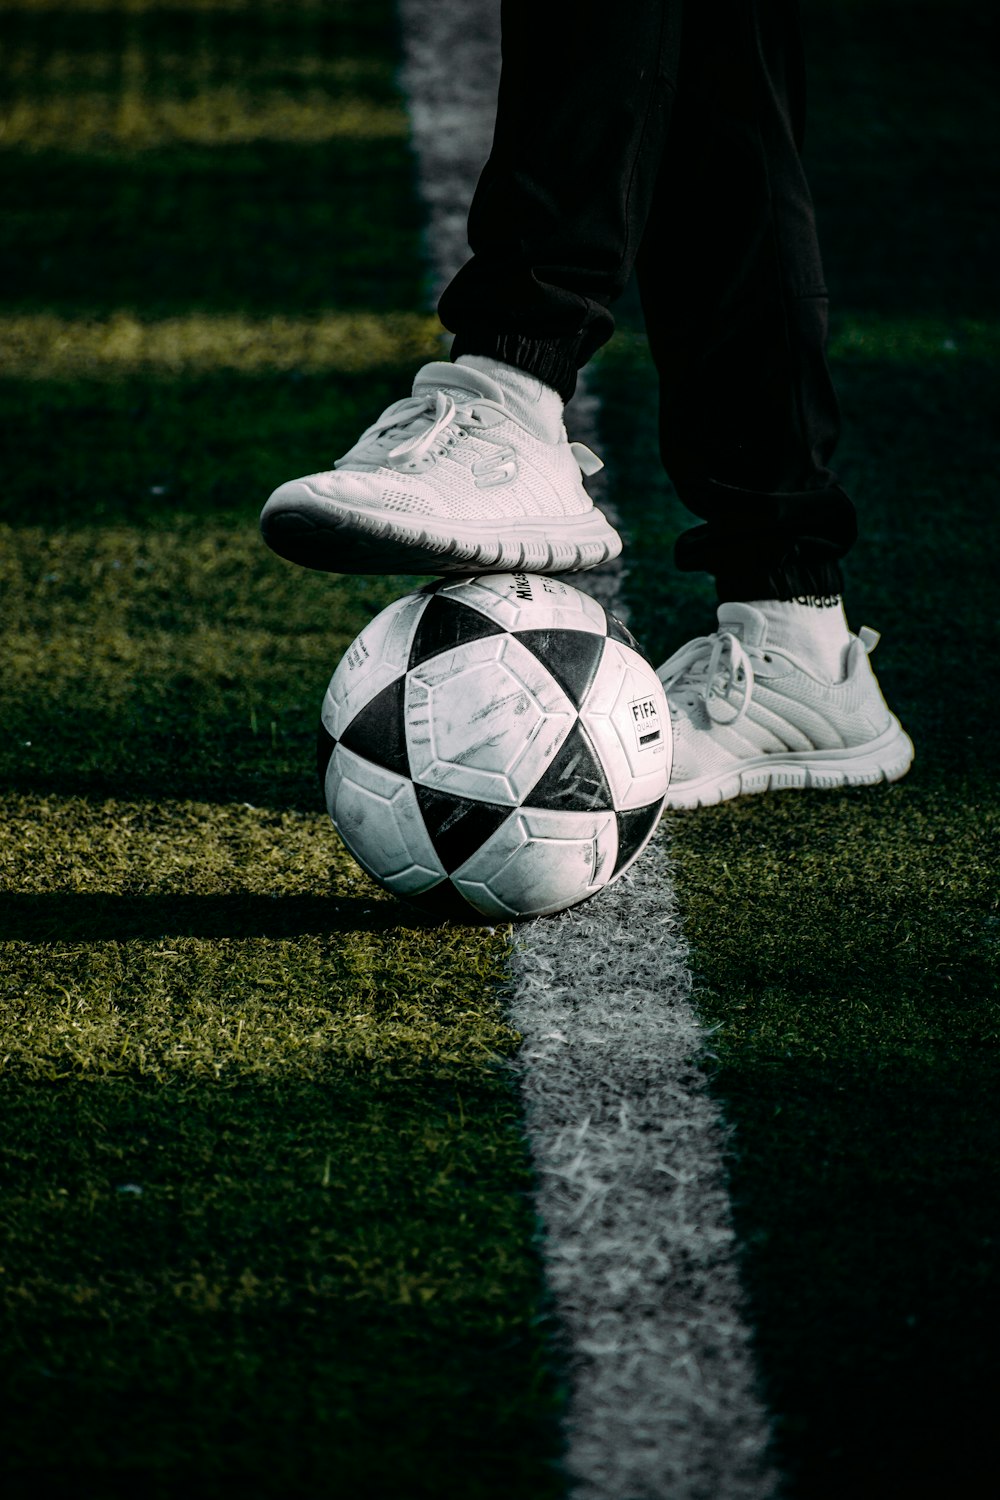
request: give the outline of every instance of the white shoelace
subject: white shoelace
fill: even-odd
[[[438,445],[450,446],[460,430],[482,424],[471,403],[458,403],[442,389],[432,394],[405,398],[389,407],[377,421],[364,432],[346,459],[371,462],[400,470],[418,463]],[[418,421],[429,419],[429,424],[386,451],[386,442],[390,435],[398,435]],[[475,398],[475,404],[481,404],[481,398]]]
[[[457,401],[445,391],[440,389],[432,393],[403,399],[388,407],[379,419],[363,433],[349,453],[335,463],[334,467],[359,461],[401,470],[418,466],[434,449],[451,447],[459,436],[473,428],[480,430],[495,425],[480,415],[482,407],[495,412],[497,422],[509,414],[487,398],[471,395],[469,402]],[[604,467],[603,461],[584,444],[574,441],[567,445],[584,475],[593,475]],[[400,435],[415,423],[425,421],[429,423],[390,448],[386,446],[391,437]]]
[[[675,652],[657,671],[665,690],[682,688],[701,698],[709,717],[716,723],[737,724],[746,713],[752,698],[754,683],[754,660],[759,663],[770,659],[766,653],[754,647],[747,648],[732,631],[720,631],[708,636],[696,638]],[[732,694],[743,690],[738,709],[732,702]]]

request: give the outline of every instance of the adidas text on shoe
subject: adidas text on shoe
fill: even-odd
[[[834,788],[896,781],[908,771],[914,755],[912,743],[885,702],[868,659],[879,637],[865,626],[847,647],[843,680],[822,682],[786,651],[768,644],[766,616],[748,604],[729,603],[719,606],[719,631],[684,646],[658,669],[670,710],[673,739],[673,763],[665,808],[677,810],[709,805],[743,794],[783,789]]]
[[[260,517],[266,543],[281,556],[308,567],[341,573],[474,573],[520,571],[547,573],[586,570],[619,555],[621,540],[586,492],[580,476],[600,470],[602,461],[581,444],[568,442],[560,420],[555,443],[530,431],[511,412],[502,387],[481,370],[434,361],[417,372],[412,396],[392,404],[331,470],[283,483],[269,498]]]

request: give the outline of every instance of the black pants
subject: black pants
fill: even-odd
[[[456,336],[451,358],[470,352],[500,358],[536,375],[569,399],[581,367],[614,331],[611,308],[635,267],[651,351],[660,376],[660,433],[662,458],[682,500],[704,522],[678,538],[675,560],[682,569],[711,571],[723,600],[839,592],[841,559],[857,536],[854,508],[828,467],[839,432],[838,409],[825,358],[827,302],[811,200],[800,159],[804,114],[803,64],[797,0],[502,0],[503,64],[493,149],[475,192],[468,228],[473,255],[444,293],[438,312]]]

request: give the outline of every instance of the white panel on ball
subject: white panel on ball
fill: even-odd
[[[611,788],[615,807],[621,811],[647,806],[665,795],[670,772],[672,740],[669,713],[661,684],[650,664],[628,645],[609,639],[596,675],[581,708],[581,716],[595,744]]]
[[[617,822],[613,813],[525,809],[508,819],[452,876],[453,883],[483,915],[500,920],[513,917],[549,915],[586,899],[607,883],[615,866],[618,848]]]
[[[573,727],[577,713],[562,688],[535,655],[513,636],[497,635],[467,642],[433,657],[412,669],[407,676],[405,714],[411,775],[421,784],[477,800],[515,806],[527,795]]]
[[[394,602],[376,616],[354,641],[338,665],[325,695],[321,719],[333,738],[339,738],[357,714],[380,692],[405,672],[413,639],[420,619],[429,602],[429,595],[411,594]]]
[[[326,803],[337,831],[361,866],[391,890],[402,896],[423,892],[439,882],[446,874],[429,839],[411,781],[353,754],[342,745],[335,746],[325,777]]]
[[[447,597],[476,609],[508,630],[561,628],[605,635],[607,628],[605,613],[599,602],[553,577],[524,573],[483,576],[459,581],[439,591]]]

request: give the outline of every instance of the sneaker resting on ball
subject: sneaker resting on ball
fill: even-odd
[[[580,475],[595,473],[604,465],[586,446],[567,441],[560,396],[529,374],[475,355],[455,363],[431,362],[417,372],[411,397],[393,403],[331,470],[286,482],[271,495],[262,512],[261,527],[266,543],[281,556],[311,568],[344,573],[477,573],[519,571],[549,573],[589,569],[620,553],[621,540],[584,489]]]
[[[718,608],[719,631],[688,643],[657,669],[670,709],[673,738],[673,760],[666,804],[668,809],[686,809],[717,803],[741,794],[789,788],[833,788],[895,781],[905,774],[913,759],[913,744],[885,703],[868,658],[880,637],[865,626],[846,648],[843,680],[823,681],[787,650],[767,641],[768,620],[761,610],[745,603],[725,603]]]

